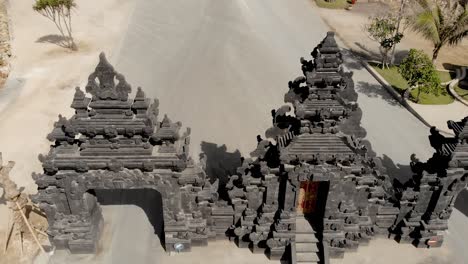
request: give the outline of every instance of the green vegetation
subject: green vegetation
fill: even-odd
[[[457,85],[455,85],[454,90],[459,96],[466,100],[468,100],[468,91],[467,89],[463,89],[461,88]]]
[[[344,9],[350,5],[348,2],[348,0],[337,0],[330,2],[328,2],[324,0],[316,0],[316,2],[317,6],[322,8],[339,9]]]
[[[400,94],[402,95],[409,86],[407,82],[401,75],[398,71],[398,66],[391,66],[388,68],[383,69],[377,64],[372,64],[371,62],[371,66]],[[443,90],[439,96],[428,94],[421,93],[420,96],[419,104],[448,104],[453,102],[454,98],[443,89],[445,87],[441,87]],[[410,99],[415,100],[419,92],[417,88],[411,91],[410,95]],[[465,93],[468,100],[468,90]]]
[[[398,71],[401,75],[408,83],[411,88],[417,88],[418,94],[417,92],[416,101],[419,103],[421,93],[428,94],[432,94],[438,96],[441,91],[443,91],[440,84],[441,82],[433,64],[429,58],[422,50],[410,49],[409,53],[405,59],[401,63],[398,68]]]
[[[398,31],[398,17],[391,13],[370,17],[368,22],[364,28],[365,31],[371,39],[379,43],[380,47],[381,58],[381,62],[382,68],[388,67],[389,63],[389,58],[388,54],[395,45],[400,42],[403,37],[402,33]]]
[[[441,83],[445,83],[450,81],[454,78],[452,78],[450,72],[446,71],[437,71],[437,73],[440,79]]]
[[[428,94],[421,92],[418,91],[418,88],[414,89],[410,92],[410,98],[411,98],[413,102],[417,97],[419,93],[419,104],[430,105],[438,105],[449,104],[453,102],[454,98],[445,90],[445,86],[442,86],[439,88],[444,89],[443,91],[440,95],[436,96],[436,95],[430,93]]]
[[[376,64],[371,64],[372,67],[400,94],[403,94],[405,91],[409,86],[407,82],[401,75],[398,71],[398,67],[396,66],[391,66],[388,68],[383,69]]]
[[[443,1],[433,0],[417,0],[413,2],[415,5],[412,9],[416,12],[408,16],[408,23],[415,31],[420,33],[425,38],[433,43],[434,47],[432,57],[432,62],[435,63],[441,48],[447,45],[458,45],[468,34],[468,5],[462,4],[460,0],[447,0]]]
[[[60,32],[65,42],[62,46],[75,50],[76,48],[72,34],[72,29],[71,10],[77,6],[74,0],[36,0],[33,6],[33,10],[37,12],[47,18],[51,20],[56,26]]]

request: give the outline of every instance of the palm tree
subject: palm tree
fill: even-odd
[[[434,44],[432,59],[434,64],[441,48],[446,45],[456,45],[460,43],[464,37],[468,36],[468,6],[459,0],[416,0],[417,6],[415,9],[416,13],[408,18],[408,21],[413,30],[420,33]]]

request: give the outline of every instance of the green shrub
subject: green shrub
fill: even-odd
[[[440,84],[440,79],[438,74],[430,58],[421,50],[411,49],[407,57],[403,60],[398,69],[398,71],[407,82],[409,86],[413,88],[417,88],[418,92],[416,98],[416,102],[419,102],[421,92],[422,93],[427,94],[431,94],[437,96],[444,91]]]

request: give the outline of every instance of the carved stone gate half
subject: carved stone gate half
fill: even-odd
[[[101,210],[95,196],[87,194],[87,190],[102,189],[140,189],[147,188],[157,190],[162,195],[164,222],[165,248],[169,251],[189,251],[192,245],[207,245],[208,238],[217,236],[212,230],[211,211],[214,203],[217,199],[217,184],[211,185],[202,169],[194,165],[188,154],[190,138],[190,128],[180,135],[181,122],[174,123],[166,116],[158,122],[158,101],[146,98],[144,93],[139,87],[134,99],[129,99],[131,88],[122,75],[117,73],[101,53],[99,63],[89,79],[85,90],[93,96],[88,97],[77,87],[71,107],[75,109],[75,114],[69,119],[60,116],[48,138],[54,144],[47,155],[38,156],[43,165],[44,173],[32,175],[38,185],[38,194],[32,198],[46,212],[49,223],[49,234],[51,242],[59,249],[68,249],[73,253],[90,253],[95,252],[103,224]]]

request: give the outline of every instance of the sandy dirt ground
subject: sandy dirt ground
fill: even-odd
[[[70,107],[76,85],[83,87],[88,75],[93,71],[99,52],[104,51],[112,58],[112,53],[119,45],[125,31],[128,20],[132,12],[134,2],[119,0],[101,0],[97,9],[95,1],[88,0],[80,1],[74,15],[75,36],[80,51],[71,52],[52,43],[41,43],[37,41],[46,36],[55,39],[49,35],[54,35],[58,32],[53,23],[32,10],[32,0],[10,2],[10,12],[13,32],[12,49],[13,53],[11,79],[17,82],[17,96],[10,96],[11,100],[4,100],[0,103],[4,108],[0,115],[1,128],[0,133],[0,145],[5,160],[16,160],[16,165],[11,174],[12,178],[21,186],[25,187],[27,191],[34,192],[36,187],[31,177],[31,171],[41,171],[40,163],[37,158],[39,153],[47,153],[50,144],[45,137],[50,131],[59,113],[69,116],[73,113]]]
[[[57,38],[58,31],[53,23],[32,10],[33,0],[23,0],[21,1],[9,1],[9,12],[11,23],[12,42],[11,43],[13,56],[11,60],[12,70],[5,86],[0,89],[0,150],[3,154],[4,160],[13,160],[17,163],[10,175],[15,182],[29,193],[36,193],[36,186],[31,177],[31,172],[41,172],[40,162],[37,158],[39,153],[47,153],[50,143],[46,140],[46,136],[50,131],[59,113],[70,116],[72,112],[70,106],[75,87],[83,84],[87,79],[87,75],[94,69],[99,52],[104,51],[110,56],[114,55],[112,51],[118,49],[127,25],[128,20],[134,9],[135,1],[115,0],[101,0],[98,4],[91,0],[82,0],[78,2],[78,8],[73,15],[73,25],[79,51],[71,52],[54,44]],[[4,234],[7,224],[7,209],[5,205],[0,204],[0,239],[4,240]],[[4,263],[1,256],[3,252],[3,246],[0,255],[0,263]]]
[[[329,29],[323,22],[310,0],[281,1],[239,0],[143,0],[127,1],[105,0],[99,2],[99,8],[92,8],[95,2],[82,0],[77,14],[76,35],[82,47],[78,53],[69,54],[52,44],[35,42],[41,37],[55,32],[53,24],[32,12],[30,6],[32,1],[12,2],[13,33],[15,37],[12,45],[15,56],[10,84],[19,89],[6,89],[13,101],[0,99],[0,125],[0,144],[6,160],[13,159],[18,164],[12,172],[14,180],[31,192],[35,192],[35,185],[30,176],[33,171],[41,171],[37,155],[46,152],[50,143],[45,140],[58,114],[71,115],[70,105],[74,86],[83,84],[97,62],[97,54],[101,49],[107,52],[117,71],[124,74],[133,87],[142,86],[148,95],[160,98],[160,114],[167,113],[172,119],[192,128],[192,154],[196,160],[199,153],[215,147],[221,154],[238,152],[245,157],[256,145],[255,135],[262,134],[271,125],[270,110],[282,105],[288,81],[300,75],[300,56],[307,57]],[[186,256],[166,257],[142,209],[130,206],[116,207],[104,207],[104,218],[107,223],[100,253],[96,256],[71,256],[64,252],[56,252],[52,263],[189,263],[249,263],[269,263],[264,255],[252,255],[248,249],[239,249],[227,242],[218,242],[207,248],[198,248]],[[391,98],[364,69],[357,67],[358,61],[351,59],[346,62],[348,69],[354,70],[359,97],[358,101],[364,113],[362,123],[367,130],[367,137],[380,157],[384,157],[394,174],[407,174],[410,153],[417,153],[421,160],[429,157],[432,151],[427,140],[428,129]],[[401,254],[400,245],[375,242],[368,247],[366,258],[373,263],[393,263],[393,259],[381,259],[381,251],[386,250],[389,255]],[[407,248],[399,263],[413,263],[412,258],[430,261],[434,252]],[[468,225],[468,219],[460,214],[453,217],[460,222],[451,222],[451,229]],[[357,263],[345,258],[344,263]],[[464,237],[460,244],[467,245]],[[102,30],[109,27],[109,32]]]

